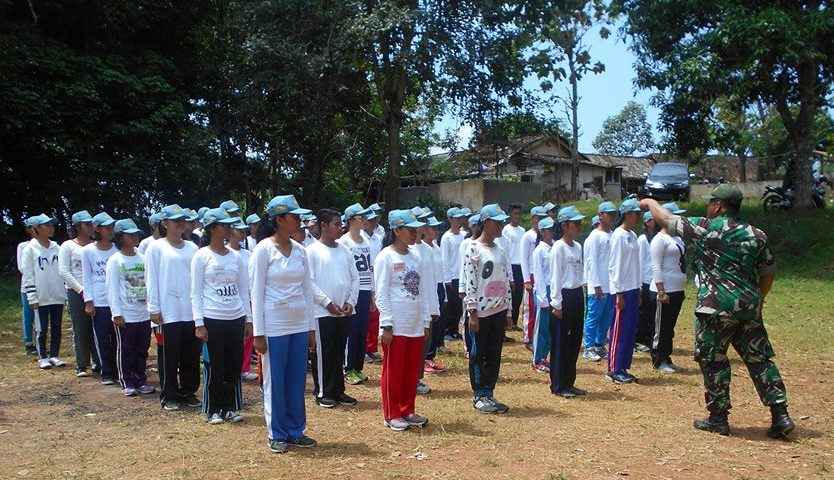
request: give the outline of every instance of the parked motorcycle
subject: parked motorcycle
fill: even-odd
[[[793,208],[794,198],[794,194],[793,189],[779,186],[766,186],[765,190],[762,196],[762,204],[765,211],[780,209],[786,210]],[[827,184],[831,187],[834,187],[831,180],[824,176],[820,176],[815,182],[812,197],[814,204],[816,208],[824,208],[825,204],[825,192],[824,185]]]

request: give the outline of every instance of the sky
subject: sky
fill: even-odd
[[[579,150],[585,153],[594,153],[592,142],[601,129],[605,119],[619,112],[629,100],[633,100],[645,106],[648,119],[654,130],[656,142],[659,138],[656,128],[658,115],[658,110],[648,104],[652,93],[646,90],[637,90],[633,84],[635,73],[633,66],[635,57],[620,37],[616,25],[608,39],[599,38],[598,30],[591,32],[587,38],[593,62],[600,61],[605,65],[605,70],[602,74],[585,76],[579,83],[579,119],[580,127]],[[466,148],[472,134],[472,126],[461,123],[454,115],[446,115],[435,127],[436,132],[456,131],[459,140],[458,148]],[[554,84],[554,91],[561,95],[565,94],[570,85],[566,80],[559,84]],[[525,83],[530,89],[538,88],[539,80],[532,78]],[[553,109],[559,117],[564,117],[563,108],[559,106]],[[567,129],[568,122],[563,122]],[[437,149],[434,153],[441,151]]]

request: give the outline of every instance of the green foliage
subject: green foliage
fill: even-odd
[[[653,150],[654,144],[652,128],[647,119],[645,108],[636,102],[630,100],[619,113],[606,119],[603,124],[602,129],[592,143],[593,147],[600,153],[615,155],[633,155],[637,153],[647,153]]]

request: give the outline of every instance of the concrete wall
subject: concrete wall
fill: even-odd
[[[401,207],[410,207],[416,205],[420,196],[430,196],[436,199],[439,204],[444,206],[453,202],[458,202],[470,208],[479,208],[485,204],[498,203],[504,208],[510,203],[519,203],[525,206],[532,202],[539,203],[542,199],[542,185],[538,183],[530,183],[514,182],[490,179],[469,179],[426,186],[401,188],[399,192]]]
[[[764,192],[766,186],[771,185],[777,186],[781,185],[781,181],[762,181],[758,182],[735,183],[735,185],[740,188],[745,198],[760,198]],[[692,200],[697,200],[709,194],[717,185],[712,184],[695,184],[691,186],[691,192],[690,196]]]

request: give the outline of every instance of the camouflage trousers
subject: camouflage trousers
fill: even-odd
[[[733,317],[696,313],[695,326],[695,344],[694,359],[699,364],[704,379],[706,407],[709,412],[717,414],[726,414],[731,407],[730,395],[731,369],[727,354],[730,343],[744,362],[761,400],[766,407],[787,401],[786,389],[777,367],[771,360],[775,355],[760,315],[755,311],[737,312]]]

